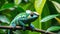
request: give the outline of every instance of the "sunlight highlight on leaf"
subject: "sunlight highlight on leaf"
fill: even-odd
[[[0,20],[1,22],[9,24],[10,22],[8,18],[6,16],[0,15]]]
[[[54,14],[56,15],[50,15],[43,18],[40,22],[45,22],[56,17],[57,16],[59,16],[59,14]]]
[[[60,4],[59,3],[55,1],[51,1],[54,5],[56,9],[58,12],[59,14],[60,12]]]
[[[14,0],[15,4],[18,5],[20,4],[22,0]]]
[[[60,23],[60,19],[57,17],[54,18],[58,21],[59,25]]]
[[[60,30],[60,26],[53,26],[49,28],[48,27],[47,32],[58,31]]]
[[[42,10],[46,1],[47,0],[35,0],[35,5],[34,5],[37,12],[41,14],[42,12]]]

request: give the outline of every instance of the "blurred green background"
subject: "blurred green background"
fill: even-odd
[[[56,31],[56,30],[54,30],[53,28],[57,29],[58,33],[60,29],[60,27],[57,27],[60,26],[60,16],[58,16],[56,17],[56,16],[54,16],[54,14],[60,14],[60,0],[0,0],[0,26],[9,26],[10,23],[12,21],[16,15],[18,15],[19,13],[21,13],[21,12],[25,12],[26,10],[31,10],[32,11],[38,12],[40,16],[39,17],[36,21],[33,22],[32,24],[34,24],[35,28],[41,29],[41,30],[46,30],[46,31],[48,30],[49,31],[51,30],[52,31],[53,30],[53,31]],[[32,32],[28,30],[27,31],[18,30],[14,32],[14,34],[44,34],[44,33]],[[7,31],[5,31],[5,29],[3,30],[3,29],[0,29],[0,34],[6,34],[7,33]],[[46,19],[45,19],[46,21],[45,22],[40,22],[42,19],[44,19],[44,17],[46,17]],[[53,17],[48,16],[48,15],[52,15]],[[52,26],[56,26],[56,28],[55,27],[52,27]],[[47,15],[48,17],[46,17]],[[50,28],[51,26],[52,28]],[[51,18],[51,19],[48,19]],[[49,29],[51,29],[49,30]],[[48,17],[49,17],[49,18]],[[43,20],[44,21],[44,20]],[[56,33],[56,32],[55,33]]]

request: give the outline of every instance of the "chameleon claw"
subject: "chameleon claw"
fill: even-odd
[[[13,27],[13,31],[16,31],[16,27]]]
[[[31,31],[33,32],[35,29],[33,27]]]
[[[26,29],[27,28],[23,27],[23,31],[26,31]]]
[[[36,29],[32,26],[29,27],[33,30],[30,31],[34,31]]]

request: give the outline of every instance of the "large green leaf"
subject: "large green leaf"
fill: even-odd
[[[48,7],[47,2],[46,2],[42,11],[42,12],[41,18],[45,18],[43,17],[50,15],[50,12]],[[47,28],[51,26],[51,20],[48,21],[43,23],[42,24],[42,29],[46,30]]]
[[[45,22],[56,17],[57,16],[59,16],[59,14],[54,14],[56,15],[50,15],[43,18],[40,22]]]
[[[5,8],[4,10],[0,12],[0,14],[2,14],[8,17],[9,19],[10,20],[11,20],[18,14],[22,12],[24,12],[26,11],[22,8],[18,6],[19,7],[14,8],[16,7],[12,7],[12,8],[6,10]],[[13,8],[13,11],[12,9]]]
[[[60,30],[60,26],[53,26],[49,28],[48,27],[47,32],[52,32],[59,31]]]
[[[4,15],[0,15],[0,20],[1,22],[9,24],[10,23],[9,19],[5,16]]]
[[[14,4],[10,3],[6,3],[8,4],[4,4],[1,8],[0,11],[7,9],[14,7]]]
[[[60,3],[59,3],[55,1],[51,1],[54,5],[56,9],[58,12],[59,14],[60,12]]]
[[[47,0],[35,0],[35,5],[34,3],[36,11],[41,15],[42,11],[43,8],[46,1]]]
[[[37,21],[37,25],[39,26],[36,26],[40,29],[42,29],[42,23],[38,21],[41,20],[41,16],[44,5],[46,1],[47,0],[35,0],[35,3],[34,4],[36,12],[38,12],[40,16],[39,17]],[[39,34],[41,33],[36,33]]]

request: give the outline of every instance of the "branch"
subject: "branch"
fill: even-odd
[[[47,32],[43,30],[40,30],[36,28],[34,31],[37,32],[39,32],[47,34],[57,34],[52,32]],[[15,29],[11,26],[0,26],[0,29]],[[16,30],[22,30],[22,27],[20,26],[16,26]],[[29,27],[26,27],[27,30],[33,30]]]

